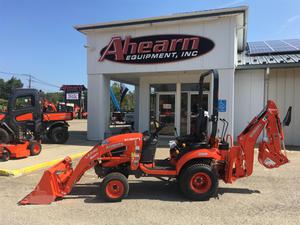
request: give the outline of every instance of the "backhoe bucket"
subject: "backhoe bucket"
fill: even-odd
[[[268,145],[266,142],[261,142],[259,146],[259,148],[258,161],[264,166],[269,169],[276,168],[280,166],[289,162],[289,161],[285,153],[280,149],[275,150],[273,147],[273,146]]]
[[[32,204],[49,204],[59,197],[62,197],[67,194],[64,190],[66,184],[73,172],[72,165],[72,161],[70,157],[66,157],[65,159],[60,162],[49,169],[45,171],[40,181],[34,190],[17,204],[23,205]]]

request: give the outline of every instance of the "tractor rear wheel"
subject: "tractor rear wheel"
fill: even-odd
[[[113,173],[108,174],[103,180],[100,191],[105,200],[109,202],[118,202],[128,195],[129,190],[129,186],[127,178],[121,173],[117,172],[113,172]]]
[[[182,174],[180,175],[179,180],[180,188],[185,196],[192,200],[202,201],[207,200],[209,200],[210,197],[214,195],[218,187],[218,178],[216,174],[213,170],[211,166],[206,164],[192,164],[184,170]]]
[[[52,142],[56,144],[62,144],[66,142],[68,140],[69,136],[68,129],[65,127],[63,127],[59,126],[61,127],[56,127],[50,130],[50,132],[49,137]]]
[[[10,137],[8,133],[5,129],[1,128],[0,129],[0,143],[4,143],[5,144],[9,143],[10,139]]]
[[[32,156],[39,155],[41,151],[41,147],[42,148],[40,143],[35,141],[34,141],[30,143],[28,147],[29,151],[30,151],[30,155]]]

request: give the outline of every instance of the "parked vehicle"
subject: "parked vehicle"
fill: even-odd
[[[284,140],[283,132],[278,110],[275,103],[270,100],[260,114],[253,119],[237,138],[237,144],[233,146],[230,135],[226,135],[227,126],[228,122],[224,119],[220,120],[224,122],[221,137],[217,137],[217,127],[219,119],[218,112],[218,98],[219,84],[218,73],[215,69],[201,75],[199,83],[199,97],[197,127],[197,131],[194,135],[180,136],[170,142],[170,157],[163,160],[155,159],[155,155],[158,138],[158,133],[164,125],[154,119],[152,122],[155,128],[153,132],[135,133],[130,133],[113,136],[106,139],[94,146],[92,150],[85,154],[73,170],[72,160],[68,157],[49,169],[45,171],[38,185],[32,192],[19,202],[19,204],[48,204],[70,193],[75,183],[79,181],[83,174],[89,169],[94,167],[96,174],[103,179],[99,191],[104,199],[111,202],[120,201],[129,193],[128,175],[133,175],[137,178],[152,176],[166,181],[172,178],[176,179],[183,194],[191,200],[207,200],[216,194],[218,187],[219,179],[227,183],[231,183],[240,178],[250,176],[253,171],[254,147],[258,137],[265,128],[267,137],[260,142],[258,160],[264,167],[273,169],[289,162],[285,152],[281,150],[281,144]],[[212,114],[208,119],[202,106],[203,88],[204,77],[213,74],[213,107]],[[290,109],[282,125],[289,125],[291,116]],[[207,123],[210,123],[211,129],[208,129]]]
[[[0,114],[0,143],[18,143],[19,140],[41,140],[43,136],[47,136],[51,141],[53,143],[65,143],[68,139],[69,135],[68,128],[69,126],[67,122],[68,120],[72,120],[72,113],[64,112],[57,112],[49,102],[43,104],[40,92],[34,89],[15,89],[10,97],[8,101],[8,108],[7,112]]]

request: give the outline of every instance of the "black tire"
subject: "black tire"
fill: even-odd
[[[10,152],[8,150],[4,149],[2,155],[2,160],[4,161],[8,161],[10,158]]]
[[[66,142],[68,140],[69,136],[68,128],[66,127],[58,126],[60,127],[54,127],[54,128],[50,130],[49,137],[52,143],[58,144],[62,144]]]
[[[121,173],[117,172],[113,172],[113,173],[108,174],[103,180],[100,187],[100,193],[101,195],[104,199],[105,200],[109,202],[118,202],[120,201],[128,195],[129,190],[129,186],[127,178]]]
[[[5,129],[1,128],[0,129],[0,143],[2,143],[6,144],[10,142],[10,137],[8,133]]]
[[[30,143],[28,147],[29,151],[30,151],[30,155],[32,156],[39,155],[41,151],[42,147],[40,143],[35,141],[34,141]]]
[[[188,198],[192,200],[201,201],[209,200],[210,197],[214,196],[217,190],[218,186],[218,178],[216,174],[213,170],[211,166],[206,164],[194,164],[189,166],[180,174],[179,181],[180,188],[184,195]]]

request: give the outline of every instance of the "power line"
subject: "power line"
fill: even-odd
[[[39,84],[45,85],[57,88],[61,88],[59,86],[53,85],[49,83],[41,81],[39,81],[33,78],[31,81],[32,82]]]
[[[41,80],[30,74],[24,74],[9,72],[4,71],[0,71],[0,73],[12,76],[19,76],[28,77],[28,87],[31,88],[31,83],[34,82],[39,83],[45,85],[52,86],[50,87],[60,88],[60,87],[54,84],[48,83],[50,82],[46,82],[42,80]]]
[[[39,79],[33,76],[31,77],[36,81],[34,82],[38,83],[50,86],[60,88],[60,87],[54,84],[49,83]]]

